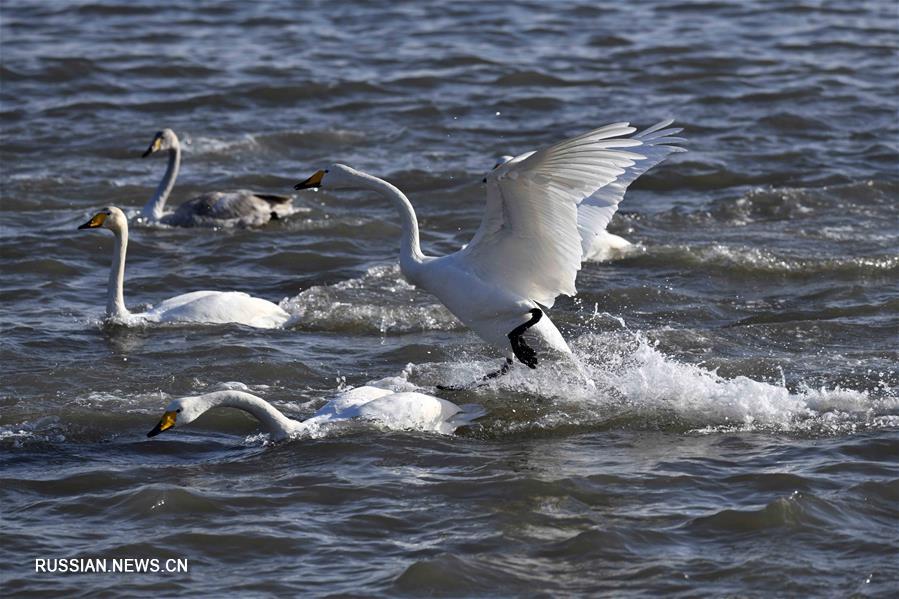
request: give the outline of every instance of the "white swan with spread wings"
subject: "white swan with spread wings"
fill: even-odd
[[[497,166],[485,179],[487,194],[486,212],[472,241],[460,251],[438,258],[424,255],[420,249],[418,224],[412,204],[398,188],[383,180],[341,164],[332,165],[296,185],[294,189],[323,188],[360,188],[374,190],[387,198],[397,207],[402,223],[400,266],[405,278],[436,295],[452,313],[488,343],[506,353],[506,364],[495,375],[507,371],[514,357],[532,369],[537,366],[537,352],[525,341],[525,332],[549,348],[567,354],[572,354],[560,332],[545,314],[560,294],[572,296],[576,293],[575,279],[582,263],[598,235],[604,231],[628,185],[649,168],[680,148],[671,144],[683,141],[673,136],[680,130],[666,128],[672,121],[665,121],[639,133],[627,123],[611,124],[536,151],[525,153]]]

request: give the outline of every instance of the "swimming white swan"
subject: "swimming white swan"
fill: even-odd
[[[402,223],[400,269],[409,281],[432,292],[460,320],[490,344],[504,352],[507,360],[502,369],[488,377],[505,372],[512,363],[511,355],[532,369],[537,366],[537,354],[524,339],[525,332],[533,334],[548,347],[568,355],[572,353],[561,334],[544,312],[560,294],[574,295],[576,275],[598,232],[603,232],[629,184],[650,166],[677,149],[662,144],[679,140],[667,136],[677,130],[664,129],[671,121],[663,122],[631,137],[636,130],[627,123],[612,124],[534,152],[525,153],[497,167],[483,180],[487,185],[487,208],[480,226],[470,244],[455,253],[438,258],[422,255],[417,219],[410,201],[399,189],[385,181],[338,163],[317,172],[294,188],[360,188],[374,190],[391,200],[398,210]]]
[[[177,425],[189,424],[208,410],[219,407],[229,407],[246,411],[256,418],[273,440],[280,440],[312,432],[323,425],[358,419],[370,421],[391,430],[416,430],[450,434],[457,428],[482,415],[482,411],[468,414],[456,404],[439,398],[415,392],[397,392],[370,386],[363,386],[344,392],[317,411],[313,417],[303,421],[294,420],[287,417],[265,400],[249,393],[235,390],[218,391],[196,396],[183,397],[172,401],[168,406],[160,421],[146,436],[152,437]]]
[[[638,151],[645,158],[629,167],[612,182],[600,188],[593,194],[578,205],[578,221],[581,237],[584,261],[605,261],[622,256],[632,244],[627,240],[606,230],[607,226],[624,197],[628,187],[641,175],[664,160],[671,153],[684,151],[684,149],[670,144],[684,141],[674,136],[681,132],[682,128],[667,128],[674,121],[666,120],[633,135],[632,138],[640,140],[643,144]],[[524,154],[518,157],[508,156],[500,157],[494,169],[510,162],[526,159],[531,154]]]
[[[183,294],[164,301],[157,306],[143,313],[133,314],[127,310],[124,300],[123,285],[128,236],[128,222],[123,212],[117,207],[105,207],[78,229],[105,228],[111,230],[115,237],[112,264],[108,283],[106,313],[108,318],[127,324],[150,322],[238,323],[261,328],[273,328],[282,326],[291,316],[276,304],[241,292],[199,291]]]
[[[180,142],[172,129],[165,129],[157,133],[143,157],[165,150],[169,153],[167,169],[154,194],[141,211],[140,217],[148,222],[157,222],[173,226],[187,227],[200,226],[233,226],[248,227],[264,225],[272,219],[277,219],[287,215],[292,211],[292,199],[284,196],[261,194],[245,190],[226,192],[208,192],[183,203],[172,213],[164,214],[163,209],[176,180],[180,168],[181,154]]]

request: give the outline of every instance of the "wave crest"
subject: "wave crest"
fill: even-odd
[[[338,331],[384,335],[389,333],[398,334],[428,330],[456,330],[462,326],[449,311],[405,281],[396,265],[379,265],[368,269],[362,277],[351,279],[330,285],[313,286],[297,295],[281,302],[281,307],[293,316],[290,324],[304,329]]]

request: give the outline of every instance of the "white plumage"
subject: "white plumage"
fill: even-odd
[[[320,425],[342,420],[359,419],[371,421],[392,430],[423,430],[450,434],[460,425],[453,418],[462,413],[463,409],[453,403],[443,399],[413,391],[397,392],[372,386],[363,386],[343,392],[317,411],[313,417],[302,422],[305,426]]]
[[[112,265],[108,282],[106,316],[111,319],[123,324],[178,322],[209,323],[236,323],[261,328],[273,328],[281,326],[289,319],[290,315],[274,303],[236,291],[197,291],[180,295],[166,300],[142,313],[131,313],[124,303],[124,273],[128,239],[128,222],[123,212],[118,207],[106,207],[96,214],[78,229],[103,228],[111,230],[115,237]]]
[[[462,252],[466,265],[481,277],[496,282],[508,290],[550,308],[559,294],[576,295],[575,279],[581,263],[582,246],[578,228],[578,206],[599,189],[614,181],[643,156],[623,149],[641,146],[640,140],[619,137],[636,131],[625,123],[606,126],[583,135],[525,155],[493,170],[487,177],[487,206],[481,225],[473,240]]]
[[[417,392],[396,392],[371,386],[363,386],[343,392],[320,409],[309,419],[300,422],[287,417],[264,399],[246,392],[237,390],[218,391],[196,396],[184,397],[171,401],[158,425],[147,435],[152,437],[174,426],[189,424],[208,410],[219,407],[228,407],[245,411],[256,418],[274,441],[314,433],[325,427],[354,420],[365,420],[390,430],[414,430],[447,434],[483,415],[483,410],[479,409],[468,412],[449,401]]]
[[[557,351],[570,354],[569,347],[542,309],[552,307],[558,294],[576,295],[576,277],[581,264],[604,230],[630,182],[679,147],[666,145],[680,140],[671,136],[680,129],[665,129],[672,121],[665,121],[632,136],[636,130],[627,123],[611,124],[536,151],[526,153],[499,165],[486,176],[487,202],[483,220],[472,241],[460,251],[438,258],[423,256],[419,246],[418,224],[411,203],[401,191],[387,182],[338,163],[318,172],[295,188],[365,188],[375,190],[390,199],[398,209],[403,225],[400,256],[400,268],[407,279],[435,294],[456,317],[491,344],[533,368],[536,364],[535,354],[522,339],[525,332]]]
[[[631,245],[628,241],[619,236],[608,233],[606,229],[630,185],[641,175],[664,160],[670,153],[686,151],[674,144],[685,141],[675,136],[683,130],[679,128],[668,128],[674,121],[666,120],[633,135],[631,139],[640,141],[639,149],[631,151],[639,154],[643,158],[623,167],[623,171],[612,181],[600,187],[578,204],[577,211],[577,224],[581,239],[582,259],[587,261],[608,259]],[[517,157],[503,156],[496,168],[511,163],[517,163],[534,154],[530,152]]]

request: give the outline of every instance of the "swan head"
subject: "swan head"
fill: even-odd
[[[318,171],[305,180],[295,185],[294,189],[299,190],[315,188],[340,189],[358,189],[360,186],[361,173],[350,167],[339,163],[335,163],[324,169]]]
[[[79,226],[78,229],[106,228],[118,234],[123,230],[127,230],[127,217],[118,207],[110,206],[100,210],[85,223]]]
[[[173,149],[179,146],[179,142],[175,132],[171,129],[167,128],[157,132],[147,150],[143,153],[142,157],[145,158],[150,155],[158,152]]]
[[[151,431],[147,433],[147,437],[153,437],[177,425],[188,425],[209,409],[210,406],[200,396],[190,396],[176,399],[171,402],[166,408],[164,413],[159,422]]]

